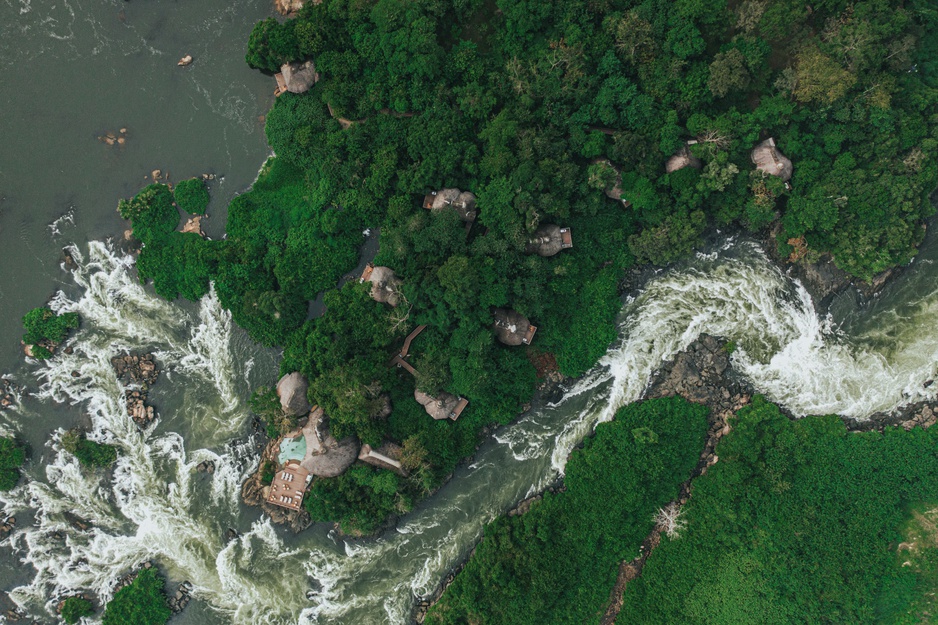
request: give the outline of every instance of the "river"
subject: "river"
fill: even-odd
[[[839,413],[860,418],[936,394],[922,383],[934,377],[938,353],[937,246],[932,241],[906,272],[870,303],[860,305],[848,294],[835,301],[831,314],[819,317],[807,292],[773,266],[754,242],[734,238],[650,277],[622,308],[619,339],[594,369],[568,389],[558,404],[538,405],[512,425],[497,430],[441,490],[379,537],[343,541],[324,525],[293,536],[239,503],[239,485],[257,464],[257,452],[247,444],[249,390],[275,377],[278,353],[257,347],[237,328],[211,292],[197,304],[164,302],[133,278],[132,261],[106,240],[126,227],[113,212],[117,198],[137,190],[144,174],[158,167],[180,178],[208,171],[224,175],[212,188],[211,227],[220,234],[226,200],[249,185],[267,151],[258,117],[272,104],[270,80],[243,67],[242,46],[254,21],[270,13],[267,3],[229,5],[209,0],[197,6],[166,2],[65,2],[41,8],[37,2],[2,0],[3,137],[10,138],[0,159],[0,234],[5,270],[0,277],[0,364],[25,391],[14,409],[0,413],[0,430],[23,434],[34,450],[21,487],[0,497],[3,513],[18,516],[18,530],[0,546],[0,589],[42,622],[50,622],[56,596],[85,589],[106,597],[117,578],[144,560],[154,560],[174,582],[191,581],[195,598],[174,624],[407,623],[416,597],[427,596],[479,538],[483,524],[556,479],[571,448],[618,407],[639,397],[656,367],[705,331],[737,342],[732,366],[755,387],[796,414]],[[20,315],[54,294],[53,308],[81,312],[84,325],[71,341],[74,351],[46,363],[24,362],[17,341]],[[150,396],[161,417],[142,435],[123,412],[123,388],[110,366],[109,357],[124,350],[155,352],[164,372]],[[113,474],[83,472],[55,441],[63,428],[87,425],[95,439],[120,445],[121,455]],[[103,131],[127,126],[129,139],[123,148],[105,146],[96,139]],[[93,528],[79,532],[65,521],[65,510],[92,521]],[[63,246],[69,246],[79,266],[68,273],[58,266]],[[174,61],[187,52],[197,59],[191,68],[177,69]],[[212,476],[194,471],[202,460],[216,461]],[[53,71],[62,84],[35,77]],[[238,529],[239,538],[226,542],[227,528]]]

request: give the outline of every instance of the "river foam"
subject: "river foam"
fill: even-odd
[[[60,401],[79,406],[91,418],[91,438],[119,445],[122,454],[111,476],[86,472],[53,441],[49,446],[54,459],[22,487],[0,497],[5,513],[36,510],[36,523],[15,531],[11,541],[24,563],[37,569],[32,583],[13,590],[12,598],[35,614],[50,615],[54,596],[87,589],[107,599],[117,578],[145,560],[154,559],[175,581],[190,580],[194,596],[210,607],[219,624],[405,623],[416,598],[428,596],[479,537],[485,523],[557,479],[572,448],[600,422],[610,419],[618,408],[641,397],[655,369],[706,332],[734,341],[733,366],[759,390],[797,414],[835,412],[861,417],[931,396],[921,383],[935,375],[938,341],[927,332],[938,318],[938,293],[873,311],[849,334],[828,318],[818,318],[808,293],[773,266],[755,244],[739,240],[654,276],[622,309],[619,338],[594,369],[572,386],[560,401],[537,408],[496,433],[447,485],[400,521],[397,528],[375,538],[338,540],[332,532],[315,529],[288,540],[265,518],[249,523],[239,505],[239,485],[256,466],[257,451],[236,437],[245,430],[252,345],[241,341],[213,291],[192,311],[153,296],[133,277],[133,262],[102,243],[90,243],[85,257],[73,247],[80,296],[56,295],[53,308],[82,314],[83,326],[70,343],[74,351],[33,367],[40,402]],[[180,398],[148,432],[140,433],[123,411],[124,386],[110,366],[110,357],[120,350],[154,350],[167,374],[156,389]],[[94,523],[90,531],[77,531],[64,520],[66,509]],[[20,403],[10,414],[25,425],[31,408]],[[217,470],[210,476],[195,471],[197,463],[212,460]],[[229,543],[224,540],[226,527],[241,527],[242,533]]]

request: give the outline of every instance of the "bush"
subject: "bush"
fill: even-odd
[[[184,180],[176,184],[173,194],[178,207],[184,211],[191,214],[204,214],[210,199],[209,194],[201,178],[191,178],[193,179]]]
[[[65,623],[72,625],[77,624],[82,617],[92,615],[94,611],[92,602],[80,596],[72,596],[65,599],[60,613]]]
[[[74,455],[84,467],[108,467],[116,461],[118,454],[117,448],[112,445],[99,443],[87,439],[84,433],[75,430],[71,430],[62,435],[61,442],[64,449]]]
[[[71,312],[58,315],[47,307],[39,307],[28,312],[23,318],[23,324],[26,331],[23,337],[24,344],[33,345],[32,352],[37,359],[45,359],[52,356],[52,352],[47,347],[40,344],[50,342],[54,345],[65,339],[70,329],[76,329],[81,321],[78,313]]]
[[[19,480],[20,476],[20,472],[19,468],[25,463],[26,450],[25,446],[19,444],[11,437],[0,437],[0,491],[8,491],[14,489]]]
[[[102,621],[103,625],[161,625],[167,622],[172,614],[167,602],[164,592],[164,579],[154,568],[142,569],[131,584],[117,591],[106,607]]]

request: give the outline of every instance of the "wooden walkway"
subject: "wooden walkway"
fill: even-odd
[[[416,327],[405,339],[404,343],[400,352],[389,361],[388,366],[395,366],[403,368],[416,377],[417,371],[405,359],[409,352],[413,340],[428,327],[424,324]]]
[[[428,327],[424,324],[418,326],[406,337],[402,348],[400,352],[400,357],[405,357],[409,354],[409,350],[413,340]]]

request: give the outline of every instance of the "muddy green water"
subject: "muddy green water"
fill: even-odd
[[[62,246],[68,243],[121,235],[126,226],[115,213],[117,198],[135,193],[153,169],[163,169],[174,181],[208,172],[223,176],[213,184],[208,232],[221,236],[228,199],[251,183],[268,149],[259,119],[272,105],[272,79],[249,69],[243,61],[245,44],[253,24],[273,12],[269,1],[67,0],[0,0],[0,249],[0,338],[0,371],[7,371],[18,359],[19,320],[27,310],[42,303],[61,287],[66,275],[59,270]],[[110,147],[96,139],[108,131],[116,132],[125,127],[129,134],[124,147]],[[196,59],[190,67],[178,68],[175,62],[188,53]]]
[[[278,353],[253,345],[211,294],[198,303],[166,303],[134,280],[132,261],[106,242],[127,228],[114,211],[118,197],[132,195],[153,168],[168,171],[173,180],[208,172],[217,174],[207,231],[222,235],[226,201],[249,185],[268,151],[258,117],[272,105],[272,81],[243,65],[243,46],[253,22],[271,13],[267,2],[86,1],[0,0],[0,139],[0,260],[0,370],[26,389],[14,409],[0,413],[0,434],[15,432],[29,440],[33,452],[21,487],[0,497],[0,512],[20,520],[12,537],[0,543],[0,605],[13,601],[40,623],[52,622],[56,597],[83,590],[107,599],[120,575],[151,559],[176,583],[189,579],[196,600],[172,622],[189,625],[321,623],[407,623],[416,600],[430,595],[479,538],[483,524],[556,479],[571,448],[618,407],[640,397],[654,369],[705,331],[737,342],[732,365],[757,388],[799,415],[833,411],[859,418],[935,395],[938,385],[924,387],[938,364],[938,289],[933,238],[920,258],[874,302],[860,305],[848,295],[837,299],[831,316],[817,316],[809,295],[769,263],[755,244],[735,239],[651,276],[634,298],[624,303],[618,340],[593,371],[569,387],[559,404],[538,404],[515,423],[494,433],[443,489],[378,537],[342,541],[325,525],[293,537],[238,501],[240,484],[257,465],[257,451],[249,442],[249,390],[276,376]],[[19,345],[21,315],[54,295],[52,308],[82,313],[83,326],[70,342],[75,352],[46,363],[24,362]],[[150,397],[160,413],[156,425],[141,435],[123,412],[123,387],[109,366],[110,357],[125,350],[155,352],[164,373]],[[119,445],[121,457],[112,473],[83,472],[56,443],[62,429],[82,423],[95,439]],[[126,146],[106,147],[96,137],[127,127]],[[60,269],[61,249],[68,245],[79,262],[74,272]],[[94,524],[83,532],[67,524],[63,512],[75,512]],[[217,463],[212,476],[194,471],[203,459]],[[190,68],[175,67],[185,53],[196,57]],[[228,527],[240,532],[237,540],[225,541]]]

